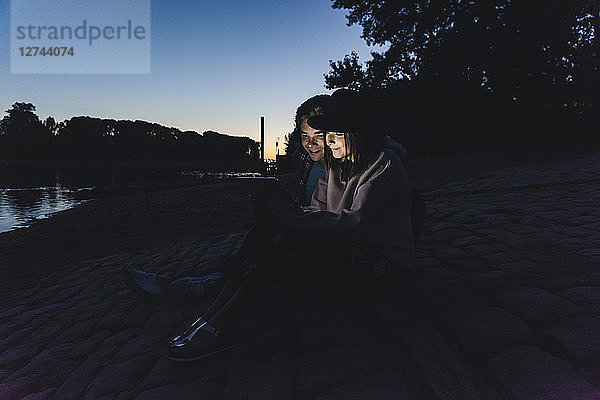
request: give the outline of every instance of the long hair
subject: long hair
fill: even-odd
[[[360,175],[368,168],[373,157],[379,153],[384,148],[384,135],[372,133],[367,134],[351,133],[344,133],[345,144],[347,151],[346,157],[339,159],[334,158],[329,146],[325,146],[325,160],[327,168],[340,168],[342,173],[343,180],[349,180],[354,177]]]

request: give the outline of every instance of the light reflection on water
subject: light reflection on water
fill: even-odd
[[[189,171],[180,171],[179,174],[183,176],[190,177],[194,177],[207,179],[222,180],[230,178],[243,177],[254,177],[261,176],[261,173],[257,172],[210,172],[195,170]]]
[[[55,186],[24,188],[0,188],[0,232],[5,232],[14,229],[28,226],[33,220],[47,218],[53,213],[65,210],[74,207],[82,202],[74,198],[72,191],[57,184]]]
[[[117,170],[100,167],[80,169],[75,167],[58,169],[35,167],[12,167],[0,165],[0,233],[27,226],[33,221],[50,217],[54,213],[73,208],[84,201],[76,199],[75,194],[80,191],[85,191],[95,188],[105,188],[124,187],[141,183],[150,186],[183,179],[191,184],[216,182],[230,179],[240,176],[258,176],[257,172],[210,172],[195,170],[175,170],[131,169]]]

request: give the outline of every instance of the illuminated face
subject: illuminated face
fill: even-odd
[[[348,155],[345,141],[345,137],[344,133],[329,132],[327,135],[327,144],[330,148],[332,152],[333,157],[337,159],[344,158]]]
[[[300,126],[301,130],[300,134],[301,136],[301,141],[302,145],[309,155],[312,161],[319,162],[324,159],[324,135],[322,131],[319,131],[312,128],[307,124],[306,119],[303,119]]]

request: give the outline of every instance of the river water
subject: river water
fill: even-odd
[[[74,198],[74,192],[67,188],[58,184],[54,186],[48,186],[21,188],[0,188],[0,233],[14,229],[28,226],[33,221],[50,217],[54,213],[68,209],[80,204],[81,201]]]
[[[257,175],[254,173],[226,172],[213,173],[193,170],[138,168],[115,169],[98,166],[94,167],[68,167],[10,166],[0,165],[0,233],[29,226],[33,221],[50,217],[54,213],[66,210],[76,206],[87,200],[80,199],[93,197],[92,189],[103,189],[119,187],[131,187],[142,185],[146,188],[164,186],[167,181],[171,186],[175,180],[179,184],[195,184],[219,181],[237,176]]]
[[[77,193],[85,190],[89,190],[95,186],[94,181],[100,182],[94,174],[86,179],[72,179],[76,176],[85,176],[81,170],[77,168],[64,169],[35,166],[0,166],[0,233],[19,228],[26,227],[33,221],[50,217],[54,213],[74,207],[82,202],[76,198]]]

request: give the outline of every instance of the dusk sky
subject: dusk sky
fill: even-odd
[[[153,1],[151,5],[151,74],[10,74],[10,0],[0,0],[0,107],[4,112],[16,101],[34,103],[41,119],[52,116],[58,121],[81,115],[119,119],[139,119],[199,132],[210,130],[259,139],[259,116],[265,115],[267,136],[266,157],[274,157],[276,138],[292,131],[295,108],[304,100],[317,93],[325,93],[323,74],[329,71],[329,59],[337,60],[356,50],[364,61],[370,50],[360,37],[361,27],[346,27],[345,11],[332,9],[329,0],[205,1]]]

